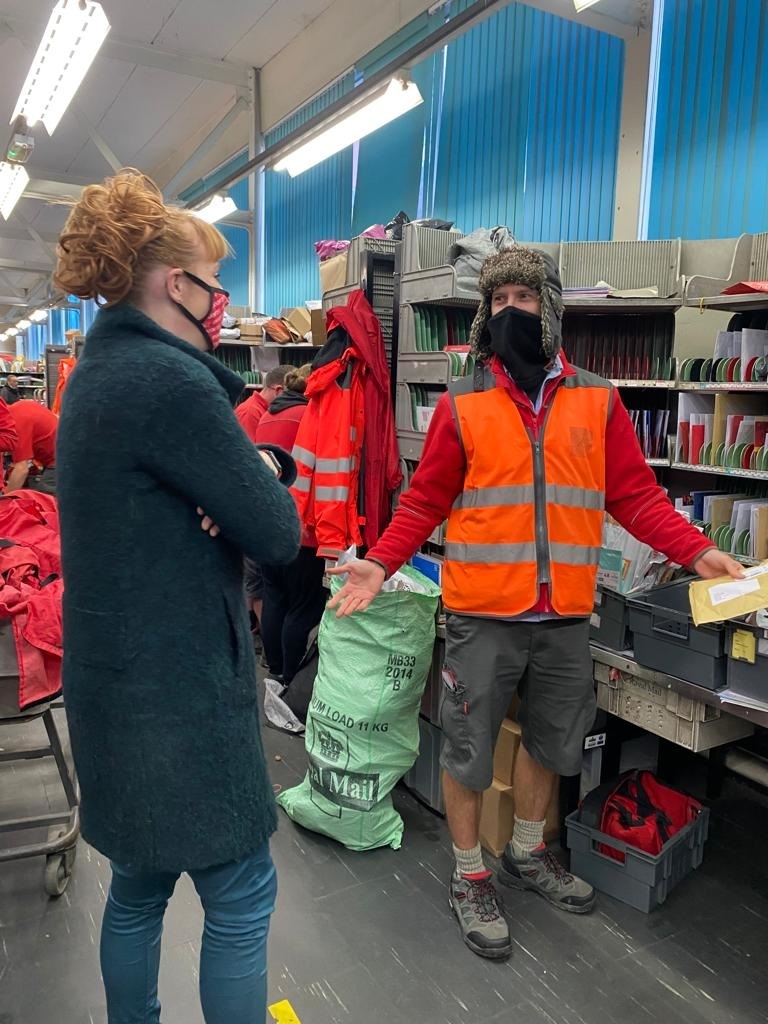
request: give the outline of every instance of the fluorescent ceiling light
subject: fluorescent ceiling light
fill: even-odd
[[[0,334],[0,343],[6,341],[8,337],[7,333],[4,333]]]
[[[421,104],[423,100],[418,88],[414,83],[396,77],[382,90],[365,99],[353,109],[303,143],[276,163],[274,169],[278,171],[287,170],[293,178],[370,134]]]
[[[215,195],[206,203],[200,208],[192,211],[195,215],[208,223],[213,224],[232,213],[234,213],[238,208],[234,200],[227,196],[223,195]]]
[[[577,13],[580,13],[588,8],[593,6],[601,0],[574,0],[574,6]]]
[[[16,327],[7,328],[6,335],[12,337],[18,335],[19,331]]]
[[[83,80],[109,31],[110,25],[101,5],[91,0],[59,0],[53,11],[21,92],[11,122],[22,115],[30,128],[41,120],[49,134],[53,133]]]
[[[25,331],[31,327],[31,321],[27,319],[22,319],[17,322],[16,326],[20,332]]]
[[[38,309],[34,311],[28,316],[31,322],[37,323],[41,323],[46,321],[48,317],[48,309]]]
[[[5,220],[9,219],[13,210],[29,182],[29,175],[23,166],[0,160],[0,212]]]

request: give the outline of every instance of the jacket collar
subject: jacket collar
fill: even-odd
[[[210,353],[203,352],[164,329],[136,307],[126,301],[106,309],[101,309],[87,335],[87,345],[93,347],[113,341],[115,334],[130,333],[139,334],[174,348],[203,364],[222,386],[233,404],[242,393],[244,386],[242,378],[228,368]]]

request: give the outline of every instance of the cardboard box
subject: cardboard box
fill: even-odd
[[[494,752],[493,771],[495,780],[507,786],[512,786],[513,780],[514,765],[521,740],[521,731],[518,723],[510,719],[504,719],[496,743]]]
[[[494,779],[491,786],[483,795],[480,825],[480,845],[495,857],[500,857],[507,844],[511,839],[514,827],[515,802],[513,788]],[[554,796],[547,811],[544,833],[544,841],[549,842],[558,838],[560,834],[559,791],[556,785]]]
[[[240,334],[242,339],[261,339],[263,336],[263,327],[254,323],[252,324],[240,324]]]
[[[501,855],[512,835],[514,824],[514,799],[512,787],[503,784],[494,779],[490,788],[486,790],[483,796],[480,824],[480,842],[482,847],[497,857]]]
[[[298,307],[283,309],[281,312],[281,318],[297,336],[298,340],[303,340],[312,328],[311,316],[307,307]]]
[[[328,260],[324,261],[319,264],[319,269],[322,294],[337,289],[342,288],[346,286],[347,269],[347,253],[345,252],[337,255]]]
[[[324,346],[327,340],[326,325],[326,315],[322,309],[313,309],[310,314],[311,320],[312,342],[314,347],[320,348]]]

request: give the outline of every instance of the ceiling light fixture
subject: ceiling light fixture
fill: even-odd
[[[214,196],[200,208],[191,210],[195,215],[208,223],[212,224],[237,211],[238,207],[232,198],[222,194],[218,194]]]
[[[364,99],[337,119],[291,151],[273,166],[276,171],[287,170],[291,177],[295,177],[401,116],[424,102],[416,84],[403,78],[394,78],[388,84]]]
[[[38,309],[29,314],[29,319],[34,323],[41,323],[45,322],[48,318],[48,309]]]
[[[31,321],[27,319],[22,319],[17,322],[16,326],[20,332],[24,332],[31,327]]]
[[[574,0],[574,6],[577,13],[580,13],[589,8],[601,1],[599,0]]]
[[[52,13],[21,92],[12,119],[12,123],[21,115],[31,127],[41,120],[50,136],[53,132],[76,93],[111,28],[101,4],[87,0],[59,0]]]
[[[13,210],[29,182],[29,176],[23,165],[13,164],[3,160],[0,164],[0,212],[5,220],[9,219]]]
[[[19,332],[16,327],[12,327],[7,329],[5,333],[7,337],[12,337],[17,336]]]

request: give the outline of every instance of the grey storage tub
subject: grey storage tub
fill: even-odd
[[[702,863],[704,845],[708,834],[709,810],[703,807],[696,820],[682,829],[666,843],[661,853],[654,856],[604,834],[579,821],[579,810],[566,817],[567,844],[571,852],[571,871],[604,893],[647,913],[664,903],[672,889]],[[599,845],[606,845],[625,854],[624,862],[618,861],[600,852]]]
[[[690,578],[667,584],[628,598],[630,620],[635,658],[639,664],[714,691],[724,687],[726,682],[725,629],[722,623],[708,624],[695,628],[690,614],[689,593]]]
[[[727,626],[727,681],[728,689],[745,696],[752,697],[768,703],[768,630],[740,621],[728,621]],[[738,631],[746,631],[754,634],[756,659],[754,664],[741,660],[733,659],[732,654],[734,633]]]
[[[627,604],[627,596],[599,585],[595,597],[595,606],[590,623],[590,639],[611,650],[620,651],[629,650],[632,646],[629,624],[629,612]]]

